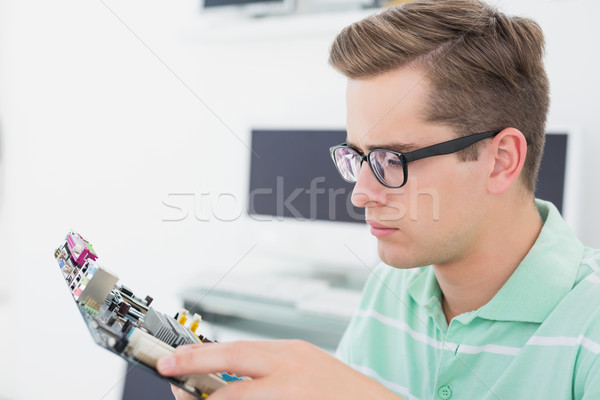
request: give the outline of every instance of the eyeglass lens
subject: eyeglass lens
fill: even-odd
[[[361,159],[360,155],[355,151],[349,148],[342,147],[336,149],[334,154],[337,167],[342,177],[347,181],[352,182],[356,182],[360,169]]]
[[[394,187],[401,186],[404,182],[404,174],[403,165],[399,156],[391,152],[383,150],[374,150],[369,155],[369,162],[375,175],[380,181],[386,185]],[[338,170],[344,179],[350,182],[356,182],[360,171],[362,157],[353,149],[345,147],[341,147],[336,149],[334,154]]]

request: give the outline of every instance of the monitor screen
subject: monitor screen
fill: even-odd
[[[568,137],[567,133],[547,133],[545,147],[540,167],[536,189],[536,197],[542,199],[551,201],[562,214],[563,211],[564,191],[566,178],[567,154]]]
[[[253,130],[251,145],[252,150],[251,161],[248,211],[250,215],[294,218],[298,220],[320,220],[364,223],[364,210],[351,205],[351,194],[354,185],[343,181],[335,168],[328,151],[329,147],[345,142],[346,138],[346,130]]]
[[[279,218],[293,218],[299,220],[319,220],[364,223],[364,210],[352,206],[350,201],[353,185],[342,180],[335,168],[328,152],[329,147],[346,141],[346,130],[252,130],[252,153],[251,160],[248,213],[252,216],[269,216]],[[548,133],[536,188],[536,197],[553,202],[562,214],[567,160],[567,143],[568,135],[564,133]]]
[[[224,6],[228,6],[245,5],[259,3],[282,3],[284,0],[204,0],[204,7],[207,8],[217,7]]]

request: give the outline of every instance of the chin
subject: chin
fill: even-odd
[[[380,259],[386,264],[392,267],[402,269],[407,269],[412,268],[418,266],[414,259],[408,254],[411,254],[400,246],[389,243],[383,243],[380,241],[378,241],[378,254]]]

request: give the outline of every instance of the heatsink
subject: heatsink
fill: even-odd
[[[150,307],[144,318],[142,326],[149,331],[152,335],[173,347],[184,345],[200,343],[199,338],[189,329],[178,323],[175,319],[157,311]]]

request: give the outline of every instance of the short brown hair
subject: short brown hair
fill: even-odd
[[[521,177],[526,188],[533,193],[545,141],[545,126],[549,103],[549,86],[543,63],[544,39],[540,26],[530,19],[506,16],[479,0],[436,0],[432,1],[419,1],[389,8],[346,27],[332,43],[329,62],[337,70],[351,79],[366,79],[411,64],[421,68],[432,87],[425,105],[425,117],[427,121],[450,125],[461,135],[509,127],[519,129],[530,143]],[[477,160],[478,146],[474,145],[457,154],[462,161]]]

